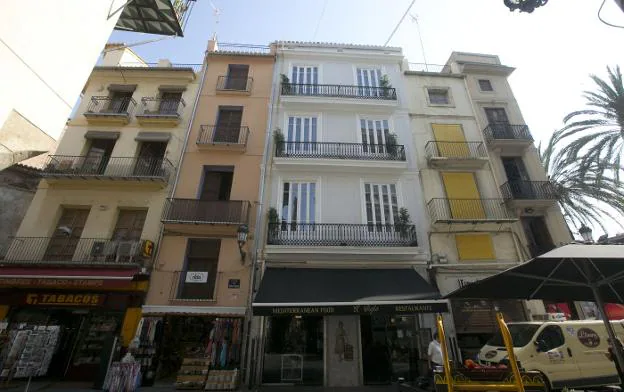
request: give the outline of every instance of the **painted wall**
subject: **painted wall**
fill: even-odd
[[[0,171],[0,222],[3,222],[0,226],[0,259],[3,255],[3,249],[6,250],[10,242],[10,237],[15,236],[21,222],[28,209],[33,198],[39,181],[37,175],[28,172],[14,166]]]

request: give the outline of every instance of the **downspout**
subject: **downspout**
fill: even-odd
[[[257,282],[258,273],[256,272],[259,267],[258,258],[258,250],[263,249],[262,244],[264,237],[264,219],[262,219],[265,212],[266,197],[265,192],[267,178],[266,174],[272,152],[272,131],[274,104],[275,97],[277,96],[279,85],[279,70],[277,64],[277,47],[275,47],[275,51],[273,67],[273,81],[268,104],[268,113],[263,158],[260,168],[260,176],[258,196],[258,207],[256,211],[254,241],[253,245],[252,264],[250,270],[250,287],[247,300],[246,315],[246,323],[248,327],[247,333],[242,346],[246,348],[243,353],[245,357],[241,363],[247,363],[247,371],[245,375],[249,388],[254,381],[256,366],[252,368],[251,364],[254,359],[251,354],[254,348],[249,343],[252,331],[251,326],[253,319],[252,304]],[[260,324],[260,332],[257,337],[263,337],[264,317]],[[260,351],[256,351],[256,358],[261,355]],[[262,344],[257,346],[262,349]]]

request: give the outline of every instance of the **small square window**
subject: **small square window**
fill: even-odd
[[[481,91],[493,91],[493,87],[490,80],[484,79],[480,79],[478,80],[479,86]]]
[[[427,89],[429,100],[429,104],[434,105],[450,105],[449,93],[448,89],[431,88],[433,89]]]

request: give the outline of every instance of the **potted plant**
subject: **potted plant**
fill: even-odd
[[[290,80],[289,80],[288,76],[284,74],[280,74],[281,88],[282,94],[290,94],[291,90]]]
[[[396,134],[392,133],[388,133],[385,137],[386,148],[386,152],[393,158],[397,158],[399,153],[398,143],[398,139]]]
[[[279,230],[279,216],[277,211],[275,207],[270,207],[268,211],[268,223],[269,221],[268,230],[269,238],[271,238],[276,235]]]
[[[395,226],[397,232],[399,232],[402,238],[406,239],[408,235],[413,229],[410,215],[407,209],[403,207],[399,209],[398,217],[397,215],[396,219]]]
[[[276,128],[274,131],[273,136],[275,145],[276,153],[275,155],[279,157],[283,156],[285,147],[285,138],[280,128]]]
[[[389,79],[388,75],[384,74],[379,80],[380,86],[382,89],[381,94],[383,97],[390,98],[391,96],[392,86],[389,80]]]

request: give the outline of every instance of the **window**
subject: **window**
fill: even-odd
[[[112,238],[116,241],[140,241],[146,217],[147,210],[120,210]]]
[[[221,242],[217,239],[191,239],[188,244],[185,269],[181,272],[178,293],[178,299],[198,299],[200,300],[213,299],[214,295],[219,255]]]
[[[396,184],[381,184],[365,183],[364,187],[367,225],[372,226],[392,225],[398,218],[398,205],[396,188]]]
[[[381,76],[381,70],[376,68],[357,68],[356,72],[357,74],[357,83],[360,87],[360,95],[369,96],[381,96],[383,92],[379,89],[380,85]]]
[[[158,176],[164,174],[162,167],[165,154],[168,142],[146,141],[145,142],[141,142],[137,161],[133,173],[136,176]]]
[[[383,153],[386,142],[390,133],[388,120],[383,120],[361,119],[360,122],[362,142],[364,152],[372,152]]]
[[[318,77],[318,67],[314,66],[293,66],[292,69],[291,79],[290,83],[294,85],[290,87],[294,94],[315,94],[317,89],[316,84],[317,86],[319,82]]]
[[[45,261],[71,261],[78,245],[90,211],[89,209],[64,208],[56,226],[54,233],[48,244],[45,255]]]
[[[225,84],[225,89],[245,91],[248,87],[247,86],[249,69],[249,65],[241,64],[228,64],[228,73]]]
[[[493,87],[490,80],[486,79],[479,79],[478,82],[479,86],[481,91],[493,91]]]
[[[288,116],[288,129],[286,137],[286,144],[285,149],[286,153],[300,152],[305,151],[310,151],[316,148],[317,136],[317,129],[318,121],[317,117]]]
[[[450,105],[449,93],[448,89],[440,88],[429,88],[427,89],[429,104],[432,105]]]
[[[536,341],[542,345],[542,351],[549,351],[556,348],[563,346],[565,343],[565,338],[560,327],[555,325],[549,325],[544,328],[540,333]]]
[[[238,143],[241,130],[242,117],[243,113],[243,106],[220,106],[219,108],[217,122],[214,132],[213,141],[220,143]]]
[[[291,231],[306,227],[310,224],[316,223],[316,184],[313,182],[284,182],[283,186],[281,219],[282,225],[282,230],[286,230],[290,227]]]
[[[114,146],[115,146],[116,140],[106,139],[91,139],[86,156],[82,165],[81,171],[85,173],[96,174],[103,174],[111,157]]]
[[[158,111],[160,114],[169,115],[178,115],[178,109],[180,102],[182,99],[182,92],[163,91],[161,94],[161,98]]]
[[[491,236],[488,234],[457,234],[455,238],[459,259],[461,261],[491,260],[495,259],[494,249]]]

